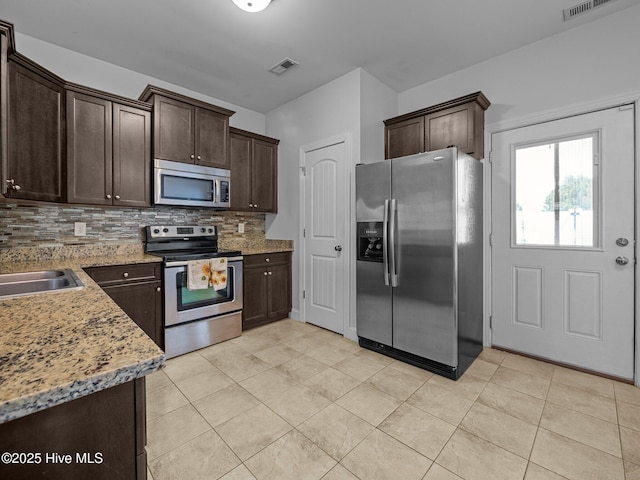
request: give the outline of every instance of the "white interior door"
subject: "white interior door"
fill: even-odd
[[[634,368],[634,133],[634,109],[629,105],[493,134],[492,140],[492,344],[622,378],[632,379]]]
[[[304,216],[305,242],[304,253],[305,271],[304,300],[306,321],[342,334],[344,327],[346,290],[347,252],[344,248],[345,244],[345,218],[347,218],[349,206],[347,194],[348,190],[348,180],[346,165],[345,143],[343,142],[305,152],[303,162],[305,174],[304,181]]]

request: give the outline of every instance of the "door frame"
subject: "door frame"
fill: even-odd
[[[343,230],[345,234],[342,253],[346,269],[342,272],[345,289],[345,296],[342,334],[349,339],[357,340],[355,321],[355,299],[352,294],[355,290],[355,258],[353,254],[355,229],[355,177],[353,173],[355,168],[352,146],[352,135],[349,131],[335,136],[323,139],[299,147],[299,230],[298,234],[299,256],[299,275],[301,286],[298,292],[299,312],[301,321],[306,322],[306,306],[303,294],[306,288],[306,240],[304,234],[305,225],[306,197],[304,166],[306,154],[315,150],[343,143],[346,163],[343,170],[347,176],[346,183],[348,187],[347,195],[347,210],[344,220]]]
[[[587,103],[583,103],[570,107],[564,107],[512,120],[495,122],[486,125],[484,135],[485,139],[484,164],[485,169],[484,182],[484,282],[483,343],[485,347],[491,347],[491,307],[492,303],[491,266],[491,253],[490,240],[492,220],[492,206],[491,202],[492,190],[492,183],[491,158],[493,134],[555,120],[589,113],[609,108],[613,108],[627,104],[633,104],[635,121],[634,184],[634,223],[636,238],[636,252],[639,246],[640,225],[640,196],[638,190],[640,183],[640,91],[624,95],[610,97]],[[640,387],[640,301],[640,273],[634,261],[634,314],[635,336],[634,349],[635,353],[634,380],[635,385]]]

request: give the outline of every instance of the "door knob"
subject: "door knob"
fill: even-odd
[[[629,259],[627,257],[623,256],[618,256],[615,260],[618,265],[625,265],[629,263]]]
[[[342,250],[342,246],[340,245],[338,245],[334,247],[334,250],[338,252],[341,252]]]

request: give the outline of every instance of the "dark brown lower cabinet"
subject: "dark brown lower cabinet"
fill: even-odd
[[[119,265],[85,268],[86,272],[139,327],[161,348],[164,349],[164,334],[162,316],[162,302],[161,265],[157,263],[144,263],[140,264]]]
[[[0,478],[16,480],[51,479],[59,480],[80,479],[103,480],[146,480],[146,434],[145,379],[140,378],[8,422],[0,425],[0,450],[3,454],[3,460],[0,464]],[[11,455],[8,459],[16,461],[6,462],[7,452]]]
[[[243,282],[243,330],[245,330],[285,318],[290,314],[292,303],[291,252],[280,252],[270,254],[244,255]]]

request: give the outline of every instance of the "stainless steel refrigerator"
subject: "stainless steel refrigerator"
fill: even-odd
[[[482,218],[482,162],[452,148],[356,166],[357,272],[357,329],[360,345],[453,379],[458,379],[482,350],[483,283]]]

